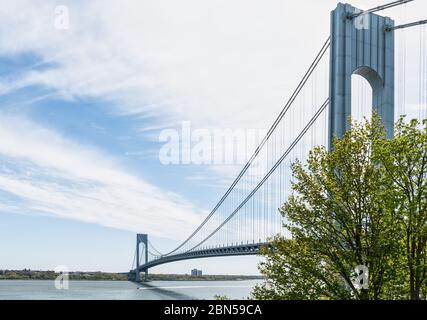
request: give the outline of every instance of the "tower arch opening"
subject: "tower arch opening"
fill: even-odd
[[[382,95],[383,81],[375,71],[368,67],[361,67],[354,71],[351,77],[351,114],[352,120],[361,121],[365,118],[371,120],[373,111],[377,109],[377,106],[374,97]]]

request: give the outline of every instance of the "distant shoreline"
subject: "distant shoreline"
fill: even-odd
[[[232,281],[255,280],[262,280],[263,276],[251,275],[213,275],[193,276],[186,274],[149,274],[148,281]],[[59,275],[53,271],[38,271],[25,269],[23,270],[0,270],[0,280],[55,280]],[[81,280],[86,281],[128,281],[127,274],[123,273],[93,272],[69,272],[69,279],[73,281],[77,281]]]

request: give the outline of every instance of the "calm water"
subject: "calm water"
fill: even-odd
[[[0,280],[0,300],[9,299],[17,299],[21,300],[34,299],[93,299],[97,300],[102,299],[112,300],[121,299],[139,300],[166,299],[211,299],[216,295],[226,295],[231,298],[236,299],[243,299],[249,296],[252,289],[261,280],[233,281],[153,281],[146,285],[138,285],[134,283],[123,281],[70,281],[68,290],[56,290],[53,280]]]

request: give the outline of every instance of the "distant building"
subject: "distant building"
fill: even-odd
[[[191,276],[196,276],[194,277],[201,276],[202,276],[202,270],[194,269],[192,269],[191,272]]]

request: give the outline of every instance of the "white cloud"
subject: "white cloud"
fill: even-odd
[[[10,56],[22,53],[32,53],[40,57],[41,61],[18,74],[7,78],[0,78],[0,94],[32,85],[39,85],[49,88],[64,98],[87,97],[105,100],[114,107],[105,111],[157,118],[155,124],[140,131],[147,137],[153,137],[152,128],[159,129],[181,120],[191,120],[197,127],[210,126],[229,128],[267,128],[278,112],[329,33],[329,11],[335,7],[336,0],[281,1],[230,0],[203,1],[195,0],[169,1],[127,0],[61,1],[69,6],[71,27],[67,32],[54,29],[54,9],[58,2],[53,0],[0,0],[0,54]],[[122,228],[139,229],[143,226],[163,233],[160,222],[168,215],[175,219],[177,228],[197,225],[183,222],[198,217],[187,210],[191,205],[178,197],[165,195],[158,189],[130,175],[97,151],[68,141],[52,132],[20,119],[14,119],[17,125],[26,125],[34,129],[31,135],[5,122],[1,129],[1,153],[15,160],[12,174],[1,171],[1,188],[22,195],[34,209]],[[407,6],[406,22],[415,20],[427,11],[426,1],[418,1]],[[211,170],[228,179],[238,169],[217,167]],[[376,6],[371,0],[355,0],[353,4],[366,8]],[[23,169],[41,175],[35,180],[23,173]],[[170,205],[177,209],[182,215],[170,213]],[[52,67],[40,68],[44,63]],[[397,8],[390,15],[398,14]],[[65,201],[70,196],[74,201]]]
[[[29,120],[0,114],[0,189],[5,191],[21,200],[7,203],[0,209],[18,212],[36,212],[93,223],[111,227],[139,232],[146,232],[153,235],[168,238],[180,239],[191,231],[191,228],[199,222],[202,215],[196,214],[197,209],[190,203],[176,194],[165,192],[124,170],[117,161],[96,148],[79,144],[63,137],[51,130],[39,126]],[[164,221],[168,221],[166,230]]]
[[[29,70],[13,82],[3,85],[3,91],[33,84],[42,85],[56,90],[67,98],[79,96],[101,97],[114,103],[118,112],[153,114],[160,116],[171,115],[179,120],[184,117],[202,125],[211,125],[265,127],[281,107],[284,97],[292,88],[306,66],[300,62],[309,61],[318,48],[306,49],[298,54],[294,52],[305,47],[304,37],[308,35],[309,30],[303,28],[300,33],[284,32],[303,25],[304,21],[296,21],[294,12],[308,7],[280,1],[268,3],[257,1],[226,1],[204,2],[190,0],[182,1],[118,1],[65,2],[70,8],[71,30],[63,32],[53,28],[53,12],[57,1],[21,1],[7,2],[0,10],[0,15],[5,17],[1,22],[0,50],[6,54],[29,51],[38,54],[44,60],[49,61],[56,68],[40,70]],[[327,38],[328,23],[321,28]],[[315,0],[309,6],[320,7]]]
[[[335,0],[309,0],[305,2],[245,0],[225,1],[170,0],[150,1],[125,0],[65,1],[61,2],[69,7],[71,28],[67,31],[55,30],[54,25],[54,8],[58,5],[57,1],[25,0],[7,1],[3,0],[0,9],[0,53],[11,55],[21,52],[33,52],[55,67],[35,70],[30,68],[14,80],[0,78],[0,93],[33,84],[42,85],[57,90],[63,97],[72,98],[77,96],[101,98],[115,104],[114,112],[135,113],[159,117],[168,124],[171,118],[192,120],[197,125],[209,125],[229,127],[265,127],[270,124],[329,33],[329,12],[337,5]],[[427,11],[427,4],[423,1],[408,4],[405,15],[400,7],[387,12],[401,23],[415,20]],[[353,4],[365,9],[375,5],[371,0],[354,0]]]

